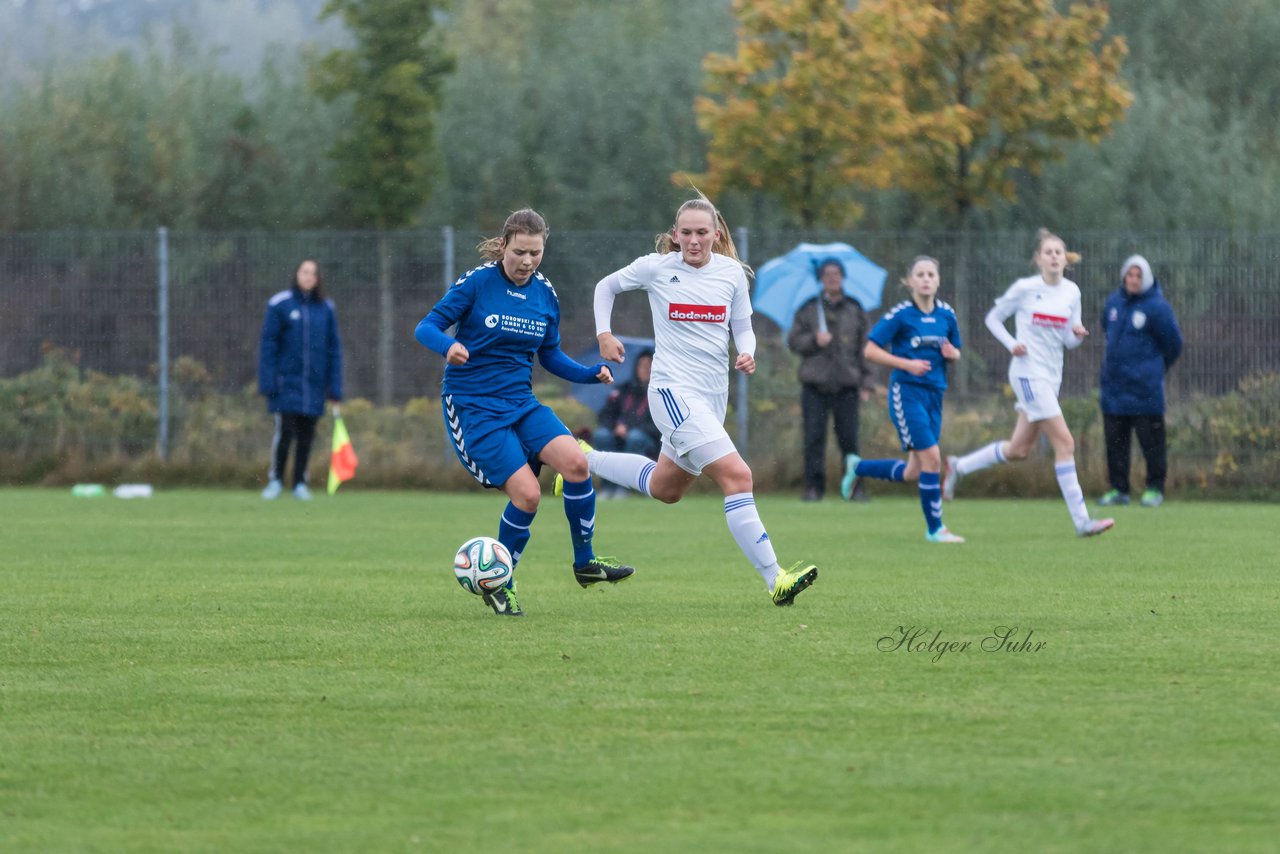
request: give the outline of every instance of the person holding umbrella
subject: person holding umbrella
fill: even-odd
[[[859,403],[871,399],[872,380],[864,355],[868,326],[862,306],[844,291],[845,267],[838,257],[831,256],[816,264],[815,276],[821,284],[821,292],[805,302],[796,313],[787,338],[788,347],[802,358],[798,371],[801,388],[801,404],[803,423],[804,483],[803,501],[818,501],[824,496],[826,476],[826,438],[828,421],[833,419],[836,438],[842,459],[858,455]],[[854,500],[867,500],[866,494],[858,481],[850,496]]]

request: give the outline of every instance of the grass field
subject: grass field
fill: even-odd
[[[566,524],[559,503],[547,497],[519,572],[525,619],[497,619],[452,581],[451,552],[468,534],[493,533],[501,502],[495,494],[357,493],[305,504],[231,492],[164,492],[149,500],[77,499],[62,491],[0,490],[6,559],[0,569],[0,846],[4,851],[1273,851],[1280,834],[1280,575],[1273,538],[1280,526],[1276,505],[1170,503],[1158,510],[1119,507],[1117,530],[1097,540],[1076,540],[1060,501],[961,501],[947,507],[948,525],[970,538],[965,546],[926,546],[917,505],[904,496],[857,505],[762,496],[762,512],[783,561],[808,556],[822,566],[820,581],[790,609],[775,608],[729,538],[718,499],[698,495],[673,508],[638,499],[599,504],[598,548],[637,564],[636,578],[612,589],[581,591],[568,573]],[[1002,626],[1016,627],[1006,643],[987,641]],[[907,652],[899,628],[921,632]]]

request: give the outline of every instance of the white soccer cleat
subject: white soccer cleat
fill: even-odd
[[[926,533],[925,538],[927,542],[934,543],[965,543],[965,538],[955,534],[944,526],[933,533]]]
[[[1076,531],[1079,537],[1090,537],[1099,535],[1109,530],[1114,527],[1115,523],[1114,519],[1108,518],[1099,520],[1091,520],[1084,526]]]
[[[945,461],[944,474],[942,485],[942,498],[947,501],[954,501],[956,487],[962,476],[958,471],[956,466],[958,459],[954,456],[948,456]]]

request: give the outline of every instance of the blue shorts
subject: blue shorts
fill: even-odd
[[[441,399],[446,429],[459,460],[472,476],[484,486],[499,487],[525,464],[537,465],[537,454],[551,441],[560,435],[573,435],[551,409],[541,404],[533,397],[515,400],[477,396],[447,395]]]
[[[898,433],[902,450],[922,451],[939,444],[941,430],[943,390],[915,384],[894,382],[889,387],[889,413],[891,421]]]

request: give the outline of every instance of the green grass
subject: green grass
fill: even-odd
[[[451,552],[468,534],[493,533],[501,502],[496,494],[346,493],[334,500],[261,502],[253,492],[164,492],[149,500],[77,499],[62,491],[0,490],[6,561],[0,569],[0,850],[190,851],[1102,851],[1273,851],[1280,825],[1280,674],[1275,658],[1280,595],[1273,537],[1280,525],[1275,505],[1169,503],[1161,509],[1117,508],[1118,528],[1101,539],[1076,540],[1060,501],[962,501],[947,507],[948,525],[970,538],[964,546],[925,545],[918,505],[904,496],[857,505],[762,496],[762,513],[784,562],[808,556],[822,566],[822,578],[789,609],[774,608],[726,532],[718,499],[700,494],[672,508],[637,499],[599,504],[598,547],[638,565],[636,578],[614,589],[581,591],[570,577],[564,513],[548,495],[520,570],[524,620],[497,619],[451,580]],[[902,625],[973,646],[941,655],[876,648]],[[982,651],[979,643],[999,625],[1033,632],[1040,651]]]

